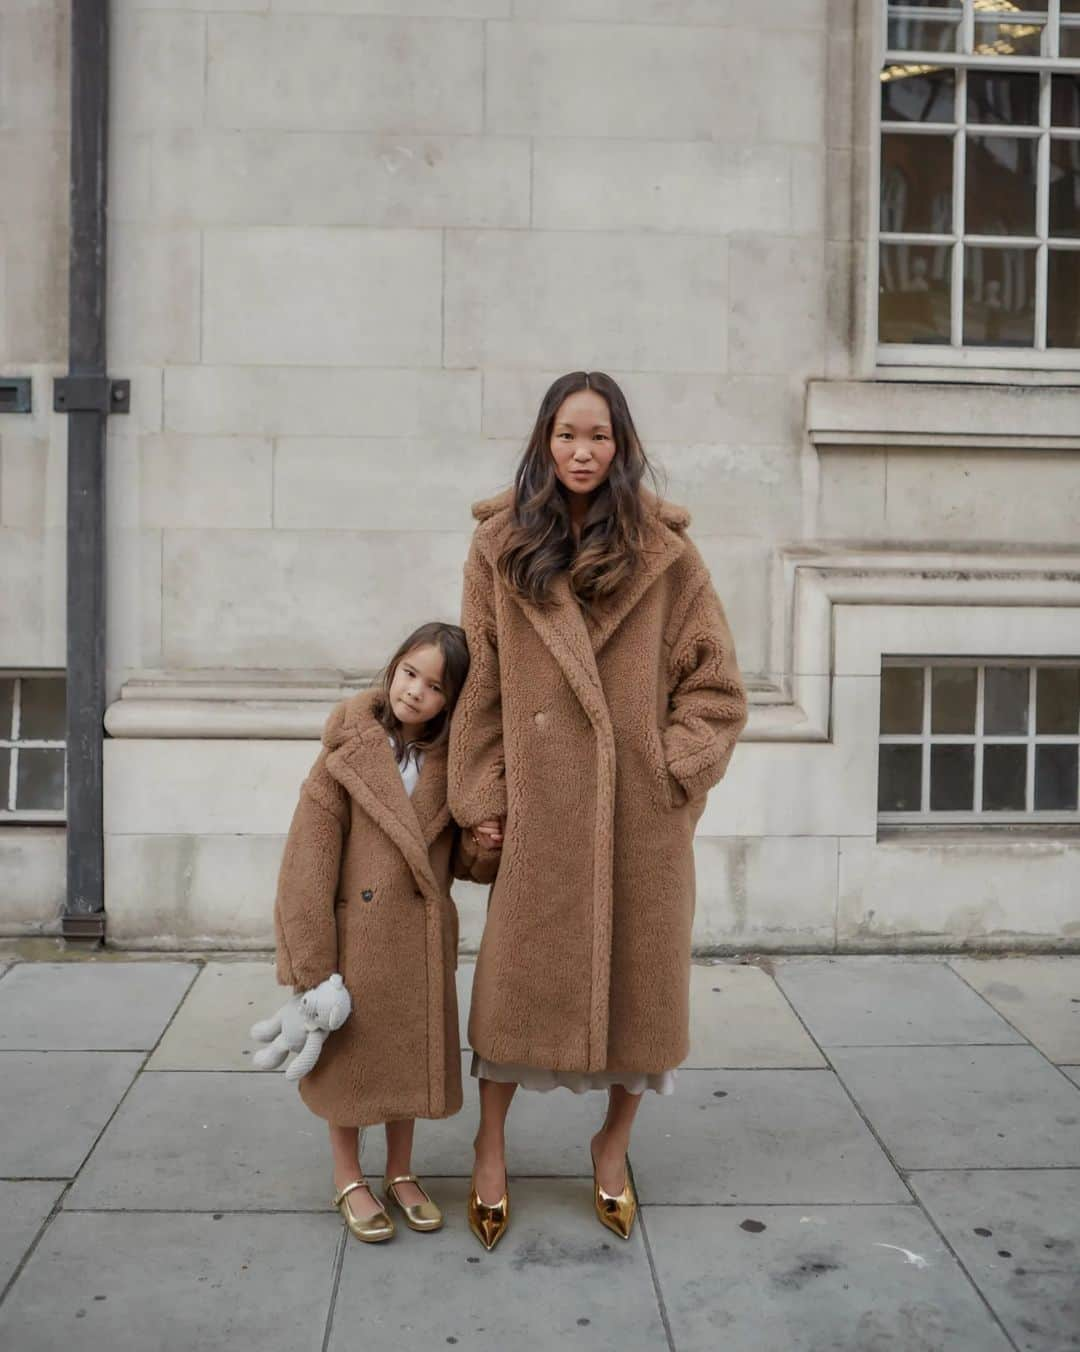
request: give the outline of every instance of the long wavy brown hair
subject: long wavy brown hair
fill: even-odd
[[[453,710],[469,670],[470,657],[464,630],[458,626],[436,621],[426,623],[414,630],[400,645],[382,671],[376,675],[372,685],[380,691],[380,698],[373,703],[372,711],[392,739],[396,760],[404,761],[407,750],[412,753],[433,749],[447,742]],[[389,692],[397,667],[406,655],[415,648],[429,645],[438,647],[444,658],[443,686],[446,702],[442,711],[428,722],[420,736],[407,746],[400,723],[394,714],[389,701]]]
[[[617,590],[633,568],[641,542],[642,504],[639,490],[646,473],[659,493],[657,475],[646,457],[623,392],[614,379],[603,372],[576,371],[557,378],[545,393],[533,428],[515,474],[514,525],[498,561],[499,572],[509,589],[541,605],[549,601],[552,582],[560,572],[567,571],[572,592],[583,605]],[[571,527],[568,492],[557,477],[550,444],[557,413],[567,397],[582,390],[594,390],[606,400],[610,413],[615,451],[605,481],[594,491],[578,542]]]

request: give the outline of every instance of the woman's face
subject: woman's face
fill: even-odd
[[[408,651],[397,664],[389,689],[389,697],[392,711],[400,723],[407,728],[418,728],[437,716],[446,706],[446,696],[443,684],[445,659],[438,645],[429,644],[416,647]]]
[[[600,486],[607,477],[615,451],[609,408],[605,399],[594,390],[587,389],[573,393],[564,400],[557,411],[551,434],[550,448],[558,479],[571,493],[587,495]]]

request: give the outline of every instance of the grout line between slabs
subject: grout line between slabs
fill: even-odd
[[[1023,1039],[1024,1044],[1030,1047],[1069,1084],[1074,1088],[1078,1087],[1062,1069],[1062,1065],[1055,1062],[1005,1014],[994,1006],[991,1001],[960,972],[947,962],[949,969],[962,983],[976,994],[988,1007]]]
[[[676,1346],[673,1336],[663,1293],[646,1224],[644,1212],[639,1209],[638,1220],[642,1235],[646,1255],[653,1283],[658,1309],[665,1335],[669,1352],[676,1352]]]
[[[339,1288],[348,1231],[343,1224],[339,1237],[334,1260],[333,1275],[325,1325],[321,1346],[322,1352],[327,1352],[331,1336],[338,1292]]]

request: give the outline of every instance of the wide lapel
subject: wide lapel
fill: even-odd
[[[385,729],[376,721],[357,737],[351,739],[327,756],[326,769],[356,800],[400,850],[421,889],[434,899],[441,894],[430,865],[427,841],[412,802],[406,791]],[[426,761],[421,772],[421,779],[428,768]]]
[[[598,654],[623,620],[634,608],[653,584],[684,550],[683,538],[647,516],[642,527],[643,538],[638,560],[633,573],[614,593],[598,598],[590,604],[586,621],[588,635],[593,653]]]
[[[417,784],[409,801],[416,817],[425,845],[429,848],[450,822],[451,816],[447,800],[446,772],[447,760],[447,742],[425,752]]]
[[[552,584],[550,602],[543,606],[515,594],[513,599],[528,619],[560,667],[587,715],[597,731],[611,734],[610,719],[593,649],[580,606],[571,591],[567,574],[559,573]]]

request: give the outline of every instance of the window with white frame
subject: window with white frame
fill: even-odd
[[[884,1],[886,50],[881,72],[878,260],[878,338],[881,363],[1080,367],[1080,0],[916,0],[915,4]]]
[[[66,786],[66,748],[65,679],[62,673],[0,674],[0,821],[64,821]]]
[[[1053,661],[883,658],[881,687],[878,786],[879,821],[883,823],[1080,823],[1080,765],[1080,662]]]

